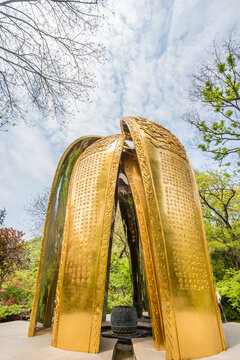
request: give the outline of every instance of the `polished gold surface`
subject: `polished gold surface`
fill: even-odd
[[[124,140],[124,135],[115,135],[98,140],[82,154],[74,167],[72,175],[68,198],[66,219],[57,294],[57,299],[53,329],[52,345],[61,348],[71,350],[95,353],[99,351],[99,347],[106,273],[113,206],[119,163]]]
[[[79,139],[66,150],[59,164],[53,183],[46,220],[36,288],[29,330],[29,337],[33,335],[37,330],[51,325],[54,306],[56,300],[53,329],[52,345],[64,349],[95,353],[99,351],[103,303],[105,289],[113,206],[117,191],[119,163],[121,174],[127,177],[127,187],[133,198],[141,244],[153,332],[155,350],[161,350],[165,347],[167,360],[185,360],[209,356],[226,349],[226,345],[217,302],[197,188],[192,168],[184,148],[175,136],[158,124],[139,117],[124,117],[121,123],[122,135],[116,135],[103,138],[87,137]],[[134,141],[134,148],[128,145],[125,139]]]
[[[81,154],[87,147],[100,138],[99,136],[87,136],[76,140],[66,149],[59,162],[52,185],[48,206],[43,236],[40,258],[39,263],[37,280],[32,309],[28,336],[32,336],[40,329],[51,326],[53,308],[53,304],[56,294],[56,287],[58,275],[64,226],[66,209],[66,205],[69,183],[73,167],[76,161]]]
[[[145,191],[151,231],[153,240],[153,253],[157,276],[156,279],[160,293],[162,312],[166,342],[167,359],[188,359],[207,356],[220,352],[226,348],[219,312],[216,301],[216,296],[213,284],[197,192],[191,167],[184,149],[175,136],[159,125],[142,118],[122,118],[125,125],[121,127],[130,134],[135,145]]]
[[[161,307],[161,304],[157,287],[155,270],[153,258],[152,241],[149,220],[145,195],[141,176],[136,154],[132,154],[129,152],[125,151],[122,156],[123,165],[130,187],[134,201],[140,234],[144,265],[147,283],[147,287],[151,319],[154,342],[154,346],[156,350],[165,350],[165,345],[164,332]]]

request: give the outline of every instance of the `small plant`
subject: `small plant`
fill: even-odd
[[[113,253],[111,259],[110,278],[109,283],[108,298],[107,313],[111,313],[113,307],[119,305],[132,305],[133,301],[133,292],[131,279],[129,265],[129,259],[126,257],[119,258],[119,255]]]
[[[22,265],[24,261],[24,256],[25,244],[23,240],[23,232],[15,230],[12,228],[0,228],[0,287],[5,279],[12,273]]]
[[[222,298],[222,302],[225,313],[228,321],[240,321],[240,270],[237,271],[233,269],[227,269],[223,278],[224,279],[218,282],[217,281],[216,287]]]
[[[25,316],[30,313],[32,305],[35,284],[37,272],[36,268],[32,270],[24,270],[18,271],[12,275],[5,281],[0,291],[0,320],[4,320],[11,315],[17,315],[21,314]]]

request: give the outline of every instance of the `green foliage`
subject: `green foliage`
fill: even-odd
[[[23,306],[15,304],[7,306],[2,306],[1,304],[0,311],[0,321],[5,319],[9,316],[11,315],[15,315],[22,314],[25,310],[25,308]]]
[[[200,108],[185,115],[187,121],[197,129],[201,137],[202,141],[198,144],[198,148],[206,152],[210,152],[215,160],[219,161],[220,163],[230,155],[240,156],[239,144],[240,136],[240,122],[239,118],[240,112],[240,66],[239,41],[230,36],[224,43],[218,44],[214,41],[214,48],[211,59],[202,65],[200,69],[193,77],[192,85],[189,90],[189,96],[192,101],[200,104]],[[204,114],[204,109],[210,110],[205,120],[200,113]],[[229,165],[231,162],[225,164]]]
[[[239,183],[233,180],[231,176],[226,172],[213,170],[209,170],[204,173],[196,171],[196,178],[198,185],[206,232],[210,253],[212,266],[217,290],[221,294],[224,311],[228,321],[240,320],[240,227],[240,192]]]
[[[119,305],[132,305],[132,285],[129,267],[129,261],[127,257],[119,258],[119,255],[113,253],[111,259],[110,277],[109,284],[108,301],[107,312],[110,313],[113,307]]]
[[[20,270],[16,272],[5,281],[0,291],[0,320],[5,319],[8,315],[24,313],[29,313],[31,310],[36,279],[37,270],[36,268],[32,270]]]
[[[12,228],[4,228],[0,228],[0,287],[8,275],[9,275],[23,264],[24,260],[24,252],[25,244],[23,238],[23,232],[16,230]]]
[[[26,266],[30,269],[37,268],[38,266],[40,255],[40,254],[42,239],[41,237],[36,237],[36,238],[29,240],[26,244]]]
[[[0,290],[0,321],[3,320],[12,315],[24,315],[29,314],[31,310],[37,274],[37,268],[40,254],[41,242],[41,238],[35,238],[25,243],[24,254],[26,261],[23,267],[7,277],[8,278],[4,281]]]
[[[117,209],[115,221],[112,250],[110,271],[109,286],[108,294],[107,313],[111,313],[112,307],[119,305],[132,305],[133,301],[133,292],[131,276],[130,268],[129,251],[125,235],[121,217],[119,209]]]
[[[231,177],[227,172],[213,170],[209,170],[204,173],[197,171],[196,174],[196,179],[198,184],[201,203],[205,222],[205,226],[215,275],[217,279],[221,279],[224,272],[220,264],[226,268],[235,268],[237,271],[240,267],[240,219],[239,215],[240,211],[240,189],[238,183],[233,181]]]
[[[207,236],[209,245],[209,249],[210,253],[212,267],[215,280],[216,283],[222,280],[225,274],[227,268],[228,269],[233,269],[235,264],[234,265],[234,260],[228,250],[224,249],[222,249],[220,244],[214,244],[217,246],[213,246],[211,239],[211,237],[209,237],[209,233],[207,231]]]
[[[4,210],[0,210],[0,225],[3,225],[6,215],[6,209],[2,209]]]
[[[222,298],[223,307],[228,321],[235,320],[236,320],[240,321],[240,272],[239,270],[237,271],[233,269],[227,269],[221,281],[217,282],[216,287],[217,290],[220,294]]]

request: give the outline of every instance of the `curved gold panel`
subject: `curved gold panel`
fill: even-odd
[[[185,151],[178,139],[162,126],[142,118],[124,117],[121,126],[128,139],[132,139],[135,145],[146,199],[152,242],[152,257],[155,269],[156,281],[162,312],[166,342],[167,359],[179,360],[181,359],[198,358],[218,353],[226,348],[213,281],[202,220],[201,211],[193,173]]]
[[[76,161],[84,150],[95,141],[99,139],[99,136],[85,136],[74,141],[66,150],[62,156],[57,167],[53,181],[49,201],[44,230],[36,285],[30,322],[28,336],[32,336],[40,329],[51,326],[53,307],[53,303],[55,298],[60,258],[61,254],[61,248],[65,218],[67,197],[71,172]]]
[[[123,165],[130,187],[133,197],[137,220],[140,233],[142,252],[146,277],[149,303],[152,327],[154,343],[155,350],[165,350],[164,341],[165,343],[161,306],[159,295],[160,291],[158,291],[157,287],[155,270],[153,258],[153,254],[151,233],[146,201],[142,180],[136,154],[125,151],[122,155],[122,159]]]
[[[120,158],[125,137],[121,134],[100,139],[92,145],[80,156],[73,169],[69,191],[62,252],[53,330],[52,345],[63,349],[95,353],[99,351],[99,347],[103,304],[108,256],[108,251],[115,191]]]
[[[38,324],[43,328],[51,325],[57,286],[57,295],[54,319],[52,345],[64,349],[95,353],[99,350],[101,325],[109,249],[109,244],[114,201],[117,193],[117,180],[120,158],[122,153],[121,171],[126,174],[133,198],[141,241],[142,254],[146,276],[155,350],[166,349],[167,360],[184,360],[209,356],[224,350],[226,346],[214,286],[198,193],[193,170],[184,148],[175,136],[158,124],[139,117],[127,117],[122,120],[121,127],[124,135],[115,135],[100,139],[93,136],[81,138],[75,142],[67,149],[59,163],[54,179],[50,196],[44,231],[37,281],[29,330],[30,337],[38,330]],[[124,143],[125,138],[134,142],[135,148]]]

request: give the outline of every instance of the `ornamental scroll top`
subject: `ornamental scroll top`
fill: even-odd
[[[184,147],[176,137],[168,130],[159,124],[141,117],[129,117],[130,121],[134,121],[138,124],[140,129],[144,131],[149,140],[155,147],[165,149],[177,154],[187,161],[187,157],[186,152]],[[126,126],[122,125],[122,131],[127,135],[128,139],[130,136],[127,130]]]

